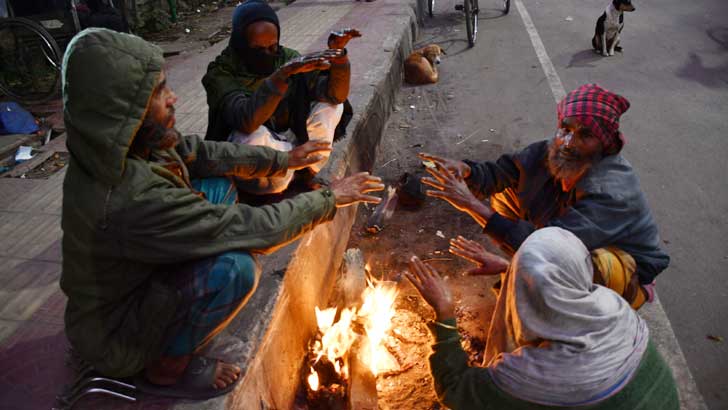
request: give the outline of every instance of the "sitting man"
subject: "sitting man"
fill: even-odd
[[[504,155],[494,162],[456,161],[425,154],[420,157],[436,162],[437,169],[427,169],[435,178],[424,178],[423,182],[435,188],[426,193],[431,196],[443,199],[470,215],[511,255],[533,231],[541,227],[556,226],[569,230],[582,240],[592,253],[595,270],[594,281],[609,287],[624,297],[635,309],[652,298],[655,277],[668,266],[669,256],[661,249],[657,228],[639,184],[637,175],[629,163],[620,154],[625,139],[619,130],[619,117],[630,107],[626,98],[589,83],[569,93],[558,105],[558,129],[554,138],[534,143],[517,153]],[[482,265],[488,265],[471,252],[471,259]],[[453,251],[462,253],[463,247],[455,241]],[[490,196],[490,206],[480,200]]]
[[[231,390],[242,372],[237,366],[201,356],[201,350],[243,307],[256,288],[261,270],[253,254],[271,252],[334,217],[337,208],[361,202],[379,202],[365,193],[383,189],[380,179],[363,173],[332,182],[329,188],[303,193],[278,203],[259,207],[236,203],[236,191],[227,177],[253,178],[279,176],[321,160],[316,153],[328,151],[327,143],[311,141],[288,152],[226,142],[205,141],[195,136],[182,136],[174,129],[176,96],[166,84],[161,49],[137,37],[104,29],[87,29],[75,37],[66,51],[63,67],[64,114],[71,157],[63,188],[63,267],[61,286],[68,298],[65,316],[66,333],[73,348],[100,373],[113,377],[136,376],[139,389],[158,394],[202,400]]]
[[[273,9],[264,1],[250,0],[237,6],[233,16],[232,29],[229,45],[210,65],[202,81],[206,91],[209,110],[209,119],[206,140],[230,141],[242,144],[266,146],[287,152],[295,145],[311,140],[332,143],[349,93],[350,65],[344,48],[351,38],[360,36],[357,30],[347,29],[329,36],[329,50],[302,56],[294,50],[281,46],[279,21]],[[286,189],[293,176],[293,171],[284,176],[236,181],[241,190],[255,194],[277,193]],[[322,161],[309,167],[306,174],[311,179],[326,163]],[[294,135],[297,144],[292,144],[283,133],[290,130]]]

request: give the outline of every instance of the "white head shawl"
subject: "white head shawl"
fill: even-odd
[[[620,295],[607,288],[593,284],[593,269],[590,254],[581,241],[573,234],[560,228],[540,229],[527,238],[513,258],[500,293],[489,332],[484,362],[497,386],[517,398],[544,405],[559,406],[585,405],[600,401],[617,392],[628,383],[639,364],[648,342],[648,330],[646,324]]]

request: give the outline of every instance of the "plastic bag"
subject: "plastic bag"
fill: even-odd
[[[37,132],[39,129],[34,117],[17,103],[13,102],[4,102],[0,104],[0,135],[7,134],[31,134]]]

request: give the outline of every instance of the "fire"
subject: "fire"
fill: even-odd
[[[391,320],[395,313],[394,304],[397,294],[396,284],[392,282],[367,280],[367,286],[362,295],[363,302],[361,308],[351,307],[343,309],[340,313],[338,321],[334,322],[337,314],[337,308],[331,308],[322,310],[316,307],[315,312],[321,339],[313,344],[313,352],[316,357],[314,364],[324,356],[333,364],[336,371],[344,379],[348,379],[348,369],[345,358],[350,352],[352,346],[359,337],[363,338],[359,352],[360,358],[369,368],[375,377],[382,370],[399,367],[383,345],[383,341],[391,327]],[[310,388],[315,392],[319,387],[319,377],[312,366],[307,380]],[[355,322],[365,329],[365,335],[358,334],[354,329]]]
[[[367,336],[367,346],[362,361],[368,365],[373,375],[377,376],[380,370],[385,369],[390,369],[396,367],[391,356],[382,344],[384,338],[391,327],[391,321],[395,311],[393,307],[397,293],[396,285],[388,282],[380,282],[373,284],[370,282],[364,292],[364,302],[358,314],[363,320]]]
[[[315,391],[318,390],[319,384],[319,378],[317,372],[311,366],[311,373],[308,377],[307,380],[311,389]]]

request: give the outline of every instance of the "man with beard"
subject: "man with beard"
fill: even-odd
[[[262,272],[254,254],[272,252],[333,218],[337,208],[363,202],[379,202],[365,193],[383,189],[380,179],[363,173],[332,182],[328,188],[303,193],[269,206],[253,207],[236,202],[236,190],[228,178],[276,177],[320,161],[319,153],[329,151],[326,143],[311,141],[288,152],[226,142],[205,141],[196,136],[182,136],[174,129],[176,96],[166,83],[161,49],[137,37],[104,29],[87,29],[75,37],[68,46],[63,63],[64,115],[71,158],[63,187],[63,269],[60,286],[68,298],[65,316],[66,334],[75,351],[103,375],[114,377],[136,376],[136,384],[141,390],[161,395],[203,400],[230,391],[240,378],[240,367],[204,356],[203,349],[236,316],[254,292]]]
[[[322,141],[331,145],[337,132],[341,134],[346,121],[341,121],[349,91],[350,67],[345,47],[349,40],[361,36],[357,30],[347,29],[330,34],[327,50],[302,56],[296,51],[280,45],[280,25],[274,10],[264,1],[250,0],[237,6],[233,16],[232,31],[228,47],[210,64],[202,82],[206,90],[209,109],[209,119],[206,139],[264,146],[284,151],[309,140]],[[283,177],[240,180],[236,183],[241,190],[255,194],[277,193],[286,189],[294,174],[290,172]],[[328,157],[326,152],[324,160],[309,167],[304,174],[309,180],[322,169]]]
[[[503,155],[495,162],[456,161],[425,154],[420,157],[436,162],[436,169],[427,169],[434,178],[424,178],[423,183],[433,187],[427,194],[444,200],[473,217],[484,228],[484,232],[497,241],[506,252],[512,255],[534,230],[548,226],[556,226],[570,231],[582,240],[592,254],[595,282],[610,287],[625,298],[635,309],[653,298],[654,278],[668,266],[669,256],[660,248],[658,231],[633,167],[619,154],[626,140],[619,130],[619,118],[629,107],[629,102],[623,97],[593,84],[586,84],[569,93],[558,105],[558,129],[553,139],[537,142],[516,153]],[[452,240],[450,251],[477,264],[472,274],[495,274],[503,271],[508,262],[484,252],[484,248],[475,242],[461,237]],[[489,197],[490,205],[480,201]]]

